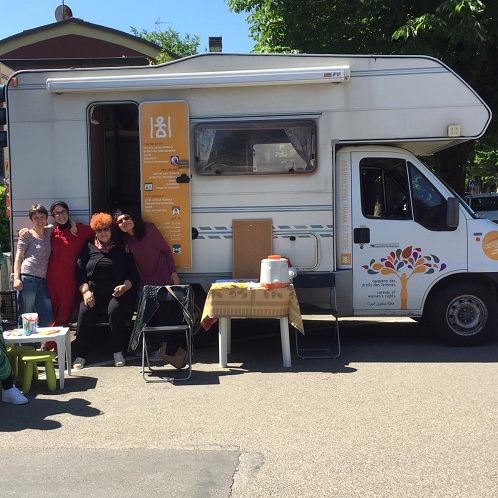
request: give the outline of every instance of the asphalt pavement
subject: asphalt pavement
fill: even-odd
[[[337,360],[300,360],[292,349],[293,367],[283,368],[278,321],[235,320],[228,369],[219,368],[217,342],[194,350],[194,373],[187,383],[145,383],[140,374],[140,358],[129,358],[125,367],[116,369],[109,361],[113,355],[95,358],[94,364],[67,377],[65,389],[50,393],[43,381],[34,381],[27,405],[17,406],[0,403],[1,458],[0,487],[3,496],[72,497],[80,496],[125,497],[145,496],[258,498],[277,497],[466,497],[493,498],[498,495],[498,365],[498,342],[479,348],[453,348],[441,344],[418,324],[408,319],[390,319],[376,324],[367,319],[342,322],[342,354]],[[319,325],[328,324],[327,317],[306,317],[305,326]]]

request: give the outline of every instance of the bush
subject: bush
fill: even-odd
[[[5,186],[0,186],[0,245],[4,253],[11,251],[11,244],[10,221],[6,216],[5,207]]]

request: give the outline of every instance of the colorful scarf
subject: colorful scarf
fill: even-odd
[[[107,246],[103,246],[99,239],[96,236],[95,238],[94,245],[95,245],[97,249],[104,253],[108,253],[112,250],[111,249],[115,247],[115,243],[114,242],[110,242]]]

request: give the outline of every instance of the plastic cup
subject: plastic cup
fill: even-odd
[[[28,336],[32,334],[36,334],[37,332],[38,314],[36,313],[26,313],[22,314],[22,319],[24,335]]]

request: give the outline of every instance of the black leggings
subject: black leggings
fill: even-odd
[[[11,375],[10,377],[6,379],[1,381],[2,385],[2,388],[5,390],[12,388],[14,384],[13,380],[13,376]]]
[[[83,301],[80,305],[77,328],[76,338],[72,345],[73,349],[73,356],[85,358],[91,352],[93,344],[92,338],[94,326],[102,315],[104,309],[109,320],[111,344],[112,352],[121,352],[123,348],[123,344],[125,336],[125,329],[126,319],[131,316],[133,310],[134,296],[132,292],[128,291],[122,296],[118,298],[109,297],[100,295],[94,291],[95,306],[91,308],[87,307]]]

